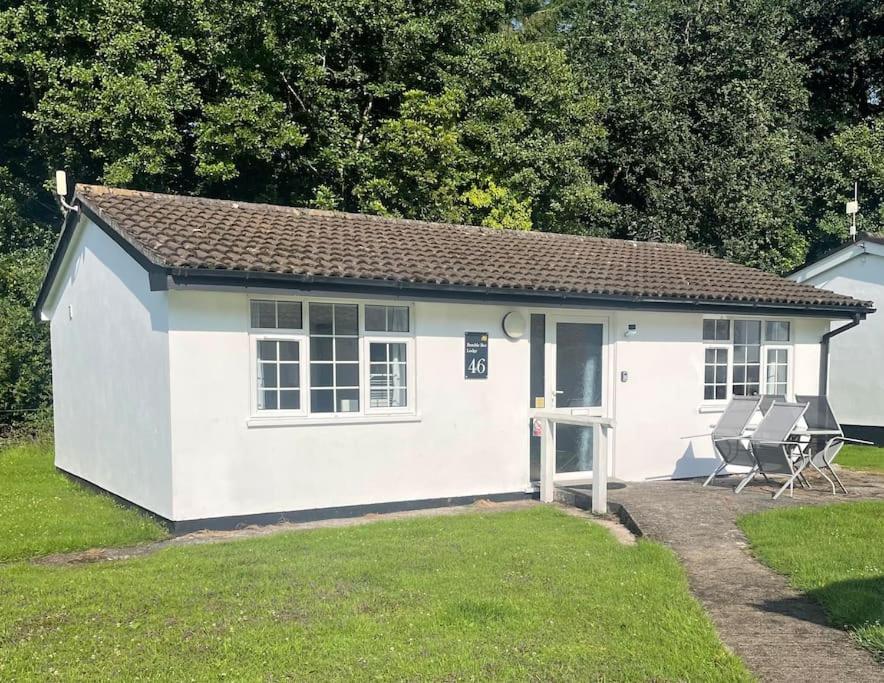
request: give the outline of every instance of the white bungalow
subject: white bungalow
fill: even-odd
[[[331,212],[79,186],[35,308],[51,326],[57,467],[158,515],[180,530],[290,519],[294,520],[528,495],[539,478],[540,439],[531,435],[532,415],[595,416],[613,425],[599,458],[609,475],[625,481],[704,475],[716,464],[708,440],[683,437],[707,431],[732,394],[816,394],[820,390],[823,338],[832,319],[861,320],[873,309],[869,303],[830,293],[672,245],[428,223]],[[565,481],[590,477],[595,439],[583,426],[560,425],[556,431],[555,478]]]
[[[831,341],[829,393],[831,404],[847,435],[884,445],[884,318],[875,315],[869,322]],[[884,299],[884,235],[862,233],[852,240],[791,274],[790,279],[831,291],[867,300],[878,306]],[[835,330],[844,323],[835,321],[832,326]]]

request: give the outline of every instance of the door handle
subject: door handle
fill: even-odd
[[[554,390],[554,394],[558,395],[563,394],[566,392],[563,390]]]

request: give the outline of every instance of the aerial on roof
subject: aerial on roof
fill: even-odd
[[[174,276],[244,273],[272,275],[275,279],[396,284],[400,289],[412,286],[518,293],[541,293],[603,299],[623,298],[638,302],[679,302],[827,308],[865,312],[873,309],[870,303],[800,284],[677,245],[547,233],[504,230],[260,204],[160,194],[78,184],[74,197],[86,214],[131,247],[148,262]]]

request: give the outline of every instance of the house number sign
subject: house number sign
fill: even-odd
[[[465,379],[486,379],[488,375],[488,332],[465,332]]]

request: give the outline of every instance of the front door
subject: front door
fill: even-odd
[[[603,416],[606,405],[607,325],[604,319],[575,317],[552,317],[548,326],[549,372],[548,406],[558,413]],[[593,451],[593,430],[589,427],[561,424],[556,427],[556,477],[563,480],[585,478],[591,475]]]

